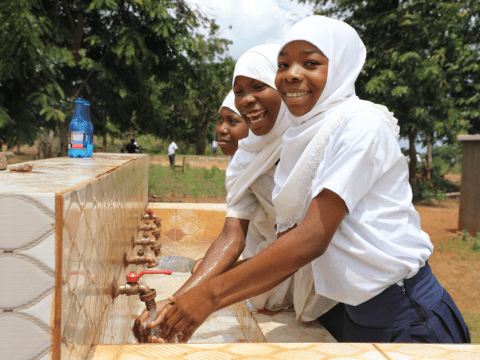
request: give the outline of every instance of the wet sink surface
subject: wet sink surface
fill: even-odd
[[[197,330],[189,341],[190,344],[214,343],[235,343],[248,342],[244,333],[240,322],[233,306],[229,306],[212,314]],[[168,298],[190,277],[189,273],[174,272],[172,275],[147,275],[142,277],[141,282],[156,290],[156,302]],[[145,305],[137,298],[134,305],[133,315],[138,316],[144,311]],[[131,331],[126,343],[137,343]]]

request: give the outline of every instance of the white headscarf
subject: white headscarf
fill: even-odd
[[[233,111],[240,116],[242,115],[240,113],[235,106],[235,97],[233,91],[231,89],[225,98],[219,110],[219,112],[224,107],[225,107]]]
[[[258,136],[249,131],[249,135],[245,138],[239,141],[238,149],[228,167],[226,173],[227,207],[232,206],[238,202],[252,183],[261,175],[267,172],[279,159],[282,146],[282,137],[289,125],[289,121],[286,115],[286,107],[282,100],[281,105],[275,124],[267,135]],[[234,73],[233,84],[237,76],[244,76],[261,81],[273,88],[276,89],[274,82],[277,68],[277,57],[280,49],[278,45],[270,44],[256,46],[240,56],[236,63]]]
[[[354,29],[344,22],[322,16],[311,16],[298,22],[288,31],[281,44],[281,50],[287,44],[293,41],[301,40],[309,42],[322,51],[329,61],[326,86],[313,108],[307,113],[301,116],[295,116],[288,112],[288,116],[291,122],[291,126],[283,136],[283,149],[280,162],[275,174],[276,187],[273,193],[273,200],[277,216],[277,232],[282,232],[295,225],[304,212],[308,195],[311,190],[312,182],[323,154],[326,143],[329,137],[347,117],[357,112],[364,111],[373,112],[381,117],[387,122],[398,137],[399,129],[397,121],[386,107],[361,100],[355,95],[355,82],[364,64],[366,56],[365,46]]]

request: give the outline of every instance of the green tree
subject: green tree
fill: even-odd
[[[196,31],[201,27],[216,29],[216,25],[200,13],[192,11],[183,0],[95,0],[91,1],[57,0],[14,0],[0,3],[0,119],[0,136],[5,140],[13,141],[21,135],[33,142],[36,131],[40,126],[56,127],[60,134],[62,155],[66,155],[66,131],[72,115],[74,97],[81,96],[90,100],[95,132],[106,136],[109,121],[122,131],[133,128],[141,132],[171,130],[173,117],[173,102],[177,95],[183,95],[187,86],[185,76],[173,76],[191,72],[191,58],[213,56],[224,51],[229,43],[214,36],[203,45]]]
[[[452,143],[459,132],[463,132],[480,119],[480,94],[479,37],[480,6],[477,1],[464,0],[446,1],[412,0],[408,1],[392,0],[300,0],[300,2],[311,2],[321,7],[316,13],[342,19],[356,29],[367,48],[367,61],[357,82],[357,92],[361,98],[384,104],[391,109],[399,120],[402,135],[410,140],[410,182],[415,180],[416,157],[415,140],[421,135],[429,153],[425,162],[427,180],[431,177],[431,157],[432,145],[439,139]]]

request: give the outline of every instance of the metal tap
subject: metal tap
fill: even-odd
[[[129,296],[134,295],[139,295],[141,301],[145,303],[147,310],[150,311],[156,309],[155,299],[156,295],[155,289],[150,288],[146,285],[138,283],[140,277],[146,274],[160,274],[171,275],[172,271],[170,270],[153,270],[151,271],[142,271],[138,274],[134,272],[129,273],[126,277],[127,283],[124,285],[117,285],[115,284],[112,288],[112,295],[113,299],[120,295],[125,295]]]
[[[154,224],[152,225],[147,219],[146,224],[145,224],[138,227],[138,232],[143,231],[143,232],[148,231],[156,231],[160,229]]]
[[[143,250],[139,250],[137,256],[135,257],[131,257],[126,254],[125,253],[124,259],[124,263],[125,267],[129,265],[130,264],[134,264],[138,265],[143,264],[148,264],[147,267],[150,268],[154,267],[159,265],[157,261],[153,258],[149,256],[145,256]]]
[[[161,228],[161,219],[156,215],[154,213],[151,209],[147,209],[149,210],[146,210],[146,215],[143,215],[142,218],[144,220],[152,220],[158,228]]]
[[[149,235],[145,233],[143,238],[135,240],[136,239],[132,239],[132,247],[139,246],[150,246],[150,248],[154,254],[155,257],[159,257],[161,255],[161,251],[162,245],[158,240],[158,238],[154,239],[150,239]]]
[[[146,233],[145,233],[143,238],[141,239],[133,240],[132,245],[132,247],[139,246],[153,246],[157,244],[156,239],[150,239],[148,234]]]

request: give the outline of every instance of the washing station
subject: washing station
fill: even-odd
[[[0,171],[0,270],[3,275],[0,279],[0,294],[0,359],[42,360],[51,359],[94,360],[155,359],[239,359],[243,358],[282,359],[336,358],[349,359],[476,359],[480,353],[480,345],[451,346],[443,345],[337,344],[321,326],[298,324],[291,313],[272,313],[257,311],[245,301],[215,313],[200,327],[188,344],[137,344],[130,329],[134,320],[152,301],[167,298],[187,280],[190,262],[201,257],[222,229],[226,208],[224,204],[148,204],[148,154],[95,154],[91,159],[56,158],[32,162],[33,170],[28,172]]]

